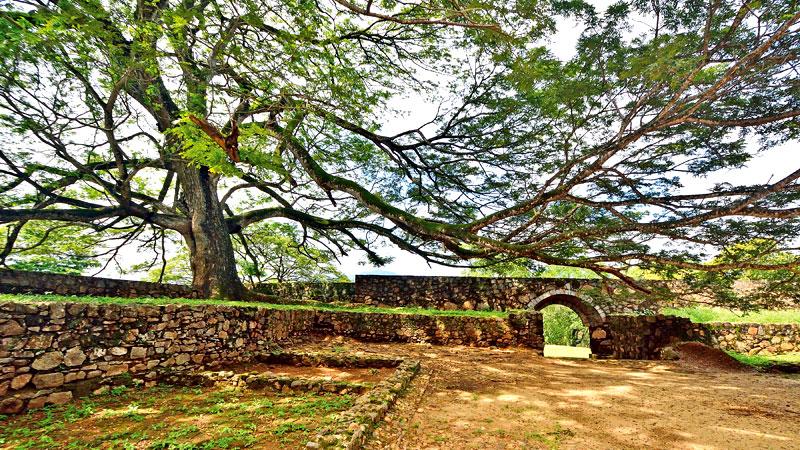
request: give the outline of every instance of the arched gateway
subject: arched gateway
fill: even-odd
[[[459,309],[470,310],[474,309],[503,311],[526,308],[538,311],[549,305],[558,304],[571,308],[579,315],[590,331],[590,346],[593,356],[608,357],[613,355],[611,328],[612,314],[629,314],[636,305],[605,302],[587,297],[583,294],[587,288],[599,288],[599,280],[523,278],[491,278],[469,277],[356,275],[354,300],[359,303],[399,306],[415,306],[450,310]]]
[[[561,305],[569,308],[574,311],[589,330],[590,336],[590,349],[593,355],[599,357],[609,356],[613,352],[609,338],[609,332],[606,320],[606,313],[589,299],[583,296],[575,290],[567,288],[549,290],[539,295],[528,303],[527,309],[539,311],[548,306],[555,305]]]

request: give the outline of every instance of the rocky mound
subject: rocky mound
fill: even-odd
[[[745,372],[752,371],[752,368],[738,361],[723,351],[698,342],[686,342],[678,344],[674,347],[674,351],[677,355],[679,364],[691,369],[696,369],[710,371],[737,372]]]

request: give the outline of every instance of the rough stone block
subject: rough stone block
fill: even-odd
[[[39,389],[58,387],[64,384],[64,375],[61,373],[50,373],[46,374],[38,374],[33,377],[32,381],[38,390]]]
[[[56,392],[51,394],[47,396],[47,404],[53,404],[57,405],[64,404],[70,401],[73,397],[72,392],[68,391],[62,392]]]
[[[0,336],[6,337],[9,336],[17,336],[21,335],[25,332],[25,328],[20,325],[17,321],[13,320],[8,320],[0,324]]]
[[[86,354],[78,347],[73,347],[66,351],[64,358],[64,364],[70,367],[74,367],[82,365],[87,358]]]
[[[43,354],[35,359],[31,366],[33,369],[43,371],[52,369],[58,367],[64,360],[64,355],[59,351],[51,351]]]
[[[11,397],[0,401],[0,414],[16,414],[22,411],[25,406],[24,401],[20,399],[15,397]]]
[[[31,380],[33,376],[32,374],[23,374],[17,376],[13,378],[10,385],[11,389],[18,390],[24,388]]]
[[[130,358],[133,359],[142,359],[146,357],[147,355],[147,348],[143,347],[133,347],[131,350],[130,354]]]

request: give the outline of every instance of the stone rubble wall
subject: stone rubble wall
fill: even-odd
[[[800,323],[788,324],[724,323],[693,323],[690,319],[665,315],[637,316],[613,315],[608,317],[605,327],[609,331],[612,348],[612,357],[627,359],[659,359],[661,349],[681,341],[697,341],[722,350],[752,355],[776,355],[800,352]]]
[[[40,294],[79,295],[125,297],[129,298],[140,297],[199,298],[198,293],[189,286],[183,285],[103,278],[73,275],[11,270],[1,269],[0,274],[0,293]]]
[[[152,383],[171,373],[180,373],[251,360],[272,345],[293,336],[312,333],[335,334],[392,342],[424,342],[481,346],[525,345],[542,349],[541,315],[537,313],[499,317],[439,316],[321,311],[315,310],[217,306],[65,303],[29,303],[9,302],[0,304],[0,414],[16,413],[26,409],[67,402],[73,397],[85,395],[122,376]]]
[[[723,350],[727,350],[750,355],[776,355],[800,352],[800,323],[786,324],[729,323],[719,323],[704,324],[710,336],[710,344]]]
[[[149,382],[155,381],[161,372],[193,370],[249,360],[253,353],[266,349],[269,345],[306,330],[313,325],[314,312],[301,310],[277,310],[215,306],[168,305],[164,306],[74,303],[11,303],[0,303],[0,414],[15,413],[24,409],[65,402],[74,396],[83,395],[93,391],[104,381],[119,376],[132,377]]]
[[[405,360],[396,369],[392,376],[380,382],[371,390],[365,394],[358,397],[352,407],[338,415],[332,424],[325,427],[314,439],[306,444],[306,448],[332,449],[359,449],[363,448],[374,430],[385,417],[408,388],[421,369],[421,362],[414,360]]]
[[[312,300],[324,302],[342,302],[349,303],[354,301],[355,291],[355,283],[345,282],[290,282],[286,283],[263,283],[253,286],[253,291],[284,299],[303,300]]]
[[[542,316],[540,312],[528,311],[518,314],[510,314],[508,318],[495,317],[447,316],[396,314],[366,314],[355,312],[334,312],[320,311],[318,315],[315,330],[338,336],[346,336],[373,342],[423,342],[444,345],[467,345],[484,347],[491,346],[505,347],[512,346],[524,346],[540,350],[544,348]]]
[[[577,280],[513,278],[491,278],[444,276],[403,276],[357,275],[355,286],[355,301],[359,303],[388,305],[393,306],[414,306],[450,310],[462,309],[467,310],[494,310],[525,309],[530,301],[543,293],[568,286],[572,289],[579,289],[580,284]]]
[[[412,306],[448,310],[489,310],[504,311],[514,309],[527,309],[532,301],[545,294],[560,292],[580,293],[596,287],[597,283],[593,280],[557,279],[457,277],[435,276],[388,276],[358,275],[355,282],[265,283],[254,286],[253,290],[290,303],[301,300],[395,306]],[[191,286],[83,276],[21,271],[0,269],[0,293],[20,293],[125,297],[199,298],[198,294]],[[603,299],[591,299],[587,296],[582,299],[604,314],[624,314],[647,310],[650,306]]]
[[[697,341],[709,343],[710,335],[704,324],[696,324],[685,318],[673,316],[657,315],[642,316],[622,315],[612,315],[607,318],[606,327],[610,335],[611,357],[617,359],[631,359],[654,360],[661,359],[661,350],[683,341]]]
[[[359,303],[393,306],[413,306],[449,310],[490,310],[503,311],[515,309],[527,309],[533,301],[552,295],[565,294],[579,296],[583,301],[604,314],[627,314],[647,310],[653,305],[632,303],[606,298],[593,298],[585,294],[599,286],[596,280],[529,278],[434,276],[402,276],[356,275],[354,302]]]

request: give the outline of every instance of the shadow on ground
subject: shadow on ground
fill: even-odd
[[[484,349],[406,344],[369,344],[347,341],[335,345],[355,351],[417,357],[423,361],[423,371],[412,390],[378,430],[370,448],[434,449],[473,448],[477,449],[568,448],[617,449],[623,448],[706,449],[797,448],[800,436],[800,379],[754,373],[720,373],[708,371],[692,371],[671,362],[566,360],[543,358],[526,349]],[[323,342],[299,346],[316,349],[332,344]]]

